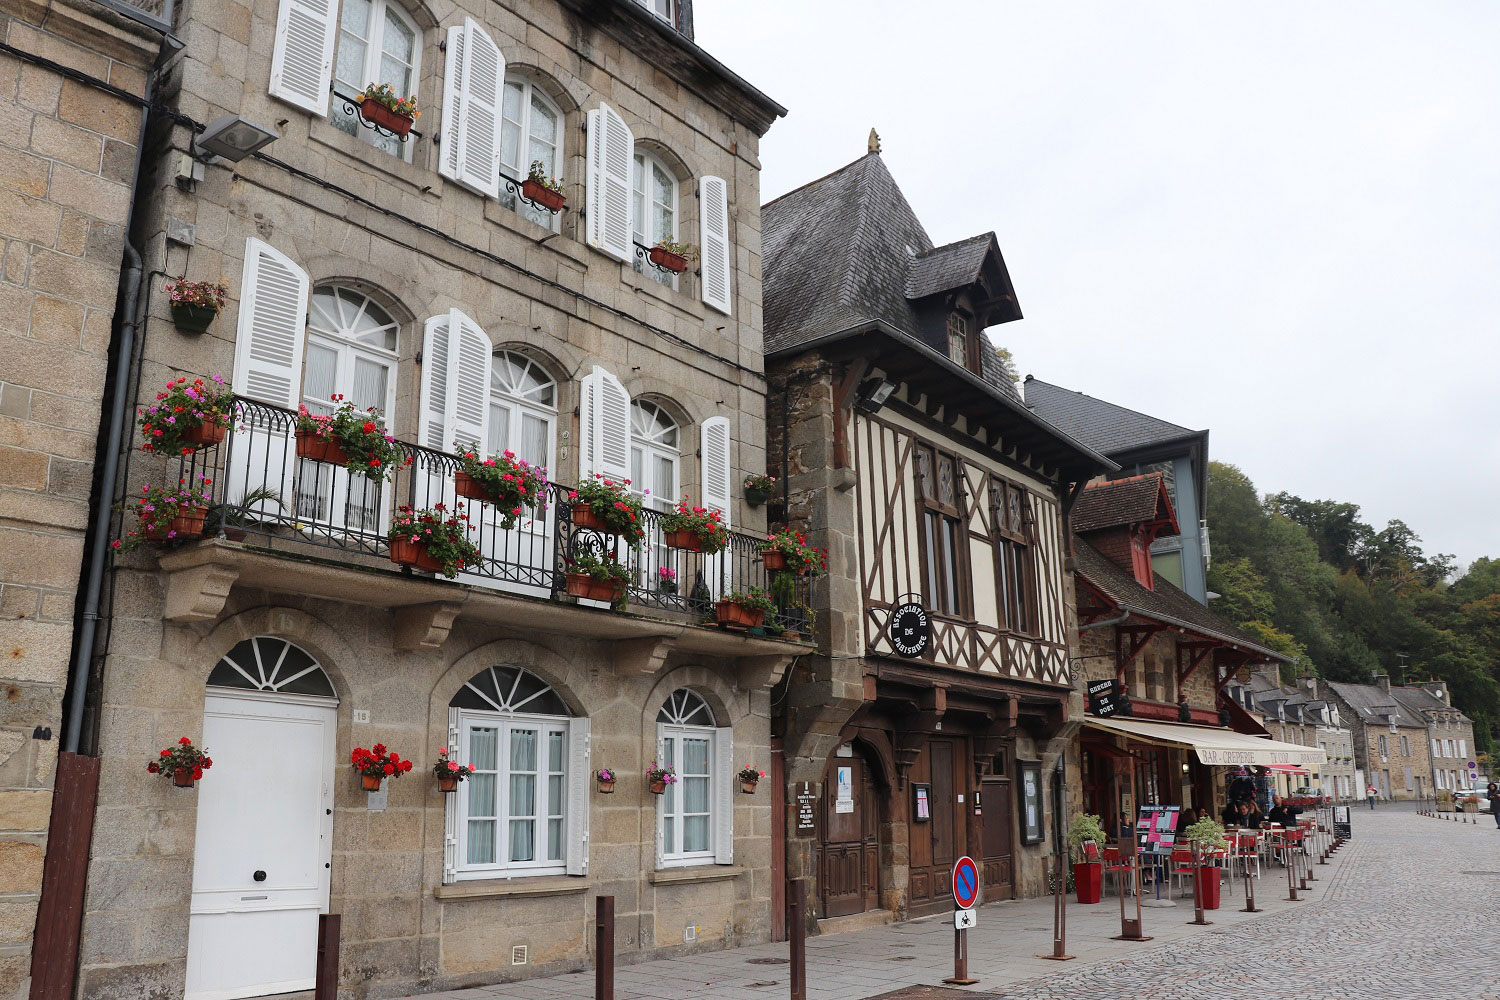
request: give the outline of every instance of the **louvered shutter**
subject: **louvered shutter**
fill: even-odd
[[[733,260],[729,237],[729,221],[727,199],[727,184],[721,177],[703,176],[699,184],[701,296],[704,303],[726,314],[731,314],[731,276]]]
[[[443,795],[445,809],[443,885],[455,883],[459,856],[458,843],[458,827],[459,797],[468,793],[465,783],[460,782],[456,793]],[[464,764],[469,762],[461,756],[460,709],[450,707],[447,744],[450,758]]]
[[[653,795],[656,809],[655,828],[655,868],[659,870],[664,867],[664,855],[666,848],[664,840],[664,833],[665,795]],[[653,759],[653,763],[659,764],[665,761],[665,741],[660,727],[658,727],[655,755]]]
[[[448,418],[450,331],[451,312],[428,318],[425,326],[421,368],[419,441],[424,447],[445,452],[453,442]]]
[[[281,0],[278,13],[269,91],[271,95],[319,115],[327,114],[338,7],[337,0]]]
[[[702,424],[700,434],[700,458],[702,477],[701,497],[703,506],[722,510],[725,525],[732,524],[731,466],[730,443],[730,422],[726,417],[716,416],[706,419]]]
[[[477,22],[466,17],[464,25],[449,28],[445,73],[444,110],[439,167],[440,173],[488,197],[499,197],[501,110],[506,63],[498,46]]]
[[[583,381],[580,423],[580,481],[597,473],[616,480],[630,478],[630,397],[618,380],[603,368],[596,366]]]
[[[566,872],[570,875],[586,875],[588,868],[589,817],[590,789],[592,781],[590,743],[590,720],[586,718],[572,718],[568,725],[568,772],[566,776],[567,798],[565,829],[565,842]]]
[[[588,113],[587,212],[588,243],[624,261],[631,260],[633,245],[631,174],[634,160],[634,136],[621,116],[601,101],[599,108]]]
[[[735,787],[737,783],[733,749],[733,731],[730,726],[716,729],[714,772],[715,799],[713,813],[715,864],[733,864]]]
[[[472,448],[486,456],[492,346],[487,336],[477,323],[461,311],[455,309],[427,320],[422,359],[420,442],[429,449],[450,452],[458,443]]]
[[[241,282],[233,386],[239,394],[279,407],[295,410],[299,401],[310,281],[306,273],[285,255],[259,239],[247,238]],[[282,511],[290,513],[294,499],[292,490],[294,437],[289,418],[273,418],[250,407],[231,431],[228,494],[233,502],[264,485],[281,495]],[[276,503],[267,500],[253,508],[266,516],[276,516]]]

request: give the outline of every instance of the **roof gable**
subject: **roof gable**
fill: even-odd
[[[1070,522],[1075,532],[1082,533],[1116,527],[1140,525],[1157,525],[1156,537],[1179,534],[1179,529],[1161,472],[1149,474],[1092,484],[1083,491],[1072,509]]]

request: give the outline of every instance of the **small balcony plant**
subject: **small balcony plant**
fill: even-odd
[[[522,183],[521,196],[552,213],[560,212],[566,204],[566,198],[562,191],[562,182],[560,178],[547,176],[543,160],[535,160],[530,164],[528,176]]]
[[[641,501],[629,491],[630,480],[616,481],[597,473],[568,493],[572,506],[571,517],[575,526],[621,536],[632,548],[639,547],[644,534]]]
[[[678,571],[669,567],[661,567],[657,570],[658,582],[658,590],[664,594],[675,595],[679,592],[678,583]]]
[[[793,603],[782,607],[776,613],[783,632],[783,637],[793,641],[805,641],[810,637],[816,621],[816,612],[802,604]]]
[[[203,447],[217,444],[223,440],[232,418],[233,391],[221,376],[213,375],[207,380],[196,378],[190,382],[186,376],[169,381],[151,404],[138,410],[138,419],[143,435],[142,451],[172,455],[187,455]]]
[[[413,763],[409,760],[402,760],[394,751],[390,751],[382,744],[377,743],[369,751],[362,747],[356,747],[351,754],[351,763],[355,770],[361,775],[363,788],[367,791],[378,791],[384,779],[398,777],[413,770]]]
[[[168,294],[174,325],[180,330],[187,333],[203,333],[226,304],[228,293],[227,285],[222,281],[196,281],[180,276],[166,283],[165,288]]]
[[[617,771],[606,767],[595,770],[595,777],[597,782],[598,792],[605,794],[612,794],[615,789],[615,785],[617,778]]]
[[[742,792],[746,794],[754,794],[759,780],[765,777],[765,772],[757,769],[750,765],[746,765],[736,773],[741,785]]]
[[[146,543],[165,545],[187,541],[203,536],[208,512],[213,500],[208,490],[213,481],[199,475],[194,483],[182,478],[174,486],[143,484],[141,493],[123,505],[125,510],[135,515],[136,528],[127,531],[126,537],[112,541],[112,548],[121,551],[130,551]]]
[[[660,795],[665,793],[667,785],[676,783],[678,779],[674,767],[668,766],[659,766],[654,760],[646,769],[646,778],[648,782],[648,787],[651,793]]]
[[[368,84],[362,93],[356,96],[356,102],[360,108],[360,114],[365,120],[398,137],[406,137],[421,113],[418,109],[415,96],[400,97],[390,83]]]
[[[681,243],[668,239],[662,239],[649,249],[648,257],[652,264],[660,268],[679,274],[686,271],[690,261],[697,253],[696,247],[691,244]]]
[[[584,599],[609,602],[616,610],[623,609],[630,571],[611,555],[598,556],[587,552],[580,552],[566,562],[566,593]]]
[[[456,491],[459,496],[491,503],[499,514],[501,527],[507,530],[512,529],[528,510],[534,511],[545,504],[547,484],[546,470],[528,463],[507,449],[500,455],[480,460],[476,452],[458,449],[460,469],[456,477]]]
[[[762,626],[766,613],[773,610],[775,605],[770,595],[764,588],[753,586],[747,591],[734,591],[721,598],[715,606],[716,619],[719,625],[734,628],[756,628]]]
[[[478,564],[481,558],[481,550],[468,538],[469,520],[461,504],[451,513],[444,504],[439,503],[430,508],[417,510],[405,505],[398,508],[387,534],[390,560],[399,564],[453,578],[459,571]]]
[[[334,394],[329,398],[337,407],[331,415],[311,413],[304,404],[299,406],[296,428],[297,457],[344,466],[351,475],[359,475],[376,482],[392,478],[398,469],[411,463],[411,458],[396,445],[394,436],[386,432],[380,412],[374,406],[360,412],[341,394]]]
[[[827,569],[827,550],[810,545],[804,533],[795,531],[790,528],[785,528],[769,535],[761,546],[762,562],[768,572],[789,571],[801,575],[808,574],[819,575]]]
[[[776,477],[764,474],[758,475],[753,474],[747,476],[743,483],[744,494],[747,503],[752,507],[758,507],[769,501],[775,494],[777,481]]]
[[[434,775],[438,780],[440,791],[444,793],[454,793],[459,782],[467,779],[476,770],[472,764],[462,765],[451,758],[449,749],[445,747],[438,750],[438,758],[433,768]]]
[[[183,736],[173,746],[160,751],[159,756],[148,763],[146,768],[149,773],[171,777],[175,786],[191,788],[213,764],[205,749],[196,747],[188,736]]]
[[[660,524],[665,536],[665,544],[672,548],[689,550],[711,555],[721,551],[728,545],[729,531],[724,523],[722,511],[716,508],[707,508],[689,504],[689,498],[685,497],[679,500],[675,508],[660,518]]]
[[[1070,848],[1074,884],[1077,890],[1077,897],[1080,904],[1098,903],[1102,897],[1102,847],[1107,839],[1099,816],[1080,812],[1074,816],[1067,832],[1067,842]],[[1092,844],[1094,849],[1090,851],[1086,849],[1086,844]]]

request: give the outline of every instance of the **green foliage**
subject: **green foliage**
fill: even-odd
[[[1020,382],[1017,364],[1011,351],[1005,347],[995,347],[994,349],[1006,374],[1012,382]]]
[[[1072,851],[1073,860],[1078,861],[1082,859],[1081,846],[1086,841],[1091,841],[1102,848],[1107,838],[1099,816],[1085,813],[1081,813],[1074,816],[1069,827],[1066,839]]]
[[[1226,830],[1220,823],[1209,817],[1194,822],[1185,830],[1183,839],[1188,843],[1199,843],[1204,851],[1227,849],[1228,843],[1224,836]]]

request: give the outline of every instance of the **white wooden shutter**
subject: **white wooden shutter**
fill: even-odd
[[[443,795],[445,811],[443,884],[455,883],[459,856],[458,841],[458,830],[459,796],[467,794],[466,782],[459,782],[457,792]],[[469,762],[460,758],[461,741],[460,736],[460,709],[450,707],[447,744],[450,758],[466,766]]]
[[[727,726],[716,729],[714,772],[714,786],[717,792],[713,814],[715,864],[733,864],[735,795],[738,783],[733,751],[733,729]]]
[[[423,446],[439,451],[452,452],[456,442],[472,447],[483,456],[487,454],[487,438],[492,346],[487,336],[475,321],[458,309],[427,320],[423,346],[419,438]]]
[[[630,397],[619,381],[605,369],[595,366],[583,380],[580,413],[580,482],[597,473],[621,481],[630,477],[630,450],[631,446]]]
[[[726,182],[721,178],[713,176],[703,176],[699,186],[700,242],[701,297],[704,303],[726,314],[732,313],[731,278],[733,259],[729,236],[729,223]]]
[[[241,282],[235,361],[232,384],[238,394],[279,407],[295,409],[299,402],[310,281],[307,274],[292,260],[262,240],[247,238]],[[289,418],[272,420],[252,409],[232,429],[227,495],[233,503],[248,492],[266,486],[281,496],[281,511],[290,514],[293,509],[293,430]],[[276,505],[268,501],[255,506],[258,512],[271,517],[277,513]]]
[[[664,839],[663,820],[665,808],[665,795],[652,795],[655,802],[655,868],[659,870],[664,867],[664,856],[665,848]],[[659,765],[665,760],[665,742],[660,725],[658,727],[654,762]]]
[[[271,95],[319,115],[327,114],[338,9],[338,0],[281,0],[278,13],[269,91]]]
[[[448,32],[445,74],[443,123],[439,172],[484,195],[494,198],[499,196],[501,113],[506,62],[498,46],[477,22],[467,17],[463,26],[451,27]]]
[[[619,114],[601,102],[599,109],[588,112],[587,127],[588,154],[587,161],[587,235],[589,243],[624,261],[632,259],[633,245],[631,174],[634,160],[634,135]]]
[[[569,719],[568,732],[568,772],[566,778],[567,793],[565,846],[566,872],[570,875],[587,875],[588,859],[590,787],[592,783],[590,721],[587,717]]]
[[[703,506],[721,510],[726,527],[732,523],[731,463],[730,446],[730,424],[728,418],[721,416],[707,418],[701,425],[700,438],[700,459],[702,479],[701,498]]]
[[[448,413],[450,336],[451,312],[428,318],[425,327],[421,366],[419,442],[425,447],[444,452],[453,444]]]

